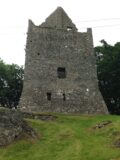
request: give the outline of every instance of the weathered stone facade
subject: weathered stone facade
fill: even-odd
[[[21,110],[29,111],[52,112],[76,113],[93,114],[98,114],[96,113],[104,114],[108,113],[107,108],[100,93],[98,88],[98,84],[93,47],[92,33],[91,29],[87,29],[87,32],[82,33],[77,31],[77,29],[65,12],[60,6],[46,19],[46,21],[39,26],[35,26],[31,20],[29,21],[28,36],[27,38],[26,53],[25,74],[24,85],[20,103]]]

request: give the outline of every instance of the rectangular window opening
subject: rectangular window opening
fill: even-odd
[[[66,78],[66,69],[63,67],[58,67],[57,71],[58,77],[59,78]]]
[[[67,31],[71,31],[72,29],[72,27],[68,26],[67,27]]]
[[[51,101],[51,92],[47,92],[47,100],[50,101]]]
[[[67,100],[66,99],[66,95],[64,93],[63,95],[63,101]]]

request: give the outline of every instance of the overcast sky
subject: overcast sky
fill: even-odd
[[[86,31],[86,28],[91,27],[92,27],[93,32],[94,46],[101,44],[98,42],[102,39],[105,39],[108,43],[113,45],[115,43],[119,41],[120,41],[120,0],[0,0],[0,57],[7,63],[14,63],[20,65],[24,65],[25,59],[25,50],[24,52],[26,41],[26,35],[28,24],[28,19],[31,19],[36,25],[40,25],[58,6],[64,7],[63,8],[67,13],[72,20],[76,25],[79,31]]]

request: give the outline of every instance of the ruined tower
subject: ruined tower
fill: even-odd
[[[75,24],[73,24],[71,20],[62,8],[58,7],[46,20],[46,21],[39,26],[34,25],[30,19],[29,21],[28,34],[26,48],[25,76],[23,90],[19,106],[25,111],[53,112],[75,113],[94,114],[100,113],[103,114],[109,113],[108,112],[107,108],[99,91],[98,86],[97,74],[96,73],[95,59],[93,51],[93,47],[92,32],[90,28],[85,32],[82,33],[77,31]]]

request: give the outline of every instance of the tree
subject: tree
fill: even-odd
[[[8,107],[11,108],[15,107],[16,108],[18,104],[21,94],[23,85],[23,78],[24,72],[23,67],[19,67],[18,65],[14,64],[8,65],[10,64],[5,64],[0,58],[0,105],[4,107]]]
[[[110,45],[104,40],[101,41],[102,45],[103,46],[99,46],[95,47],[95,52],[97,59],[97,71],[99,83],[99,87],[105,101],[109,111],[113,114],[120,114],[120,42],[117,43],[113,46]]]

